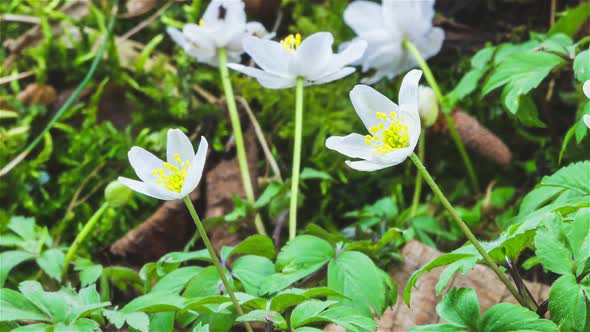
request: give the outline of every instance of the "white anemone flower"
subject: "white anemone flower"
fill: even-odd
[[[359,161],[346,161],[347,166],[360,171],[373,171],[400,164],[411,155],[419,139],[421,128],[420,119],[418,111],[419,103],[419,96],[418,83],[422,74],[421,70],[412,70],[404,77],[399,94],[399,106],[377,91],[369,86],[363,85],[357,85],[350,93],[351,100],[356,111],[370,134],[364,136],[356,133],[341,137],[334,136],[327,139],[326,144],[328,148],[339,152],[349,157],[364,159]]]
[[[416,67],[417,63],[412,55],[401,45],[405,38],[415,45],[425,59],[432,57],[440,51],[444,38],[444,30],[432,27],[432,21],[434,14],[434,0],[383,0],[381,5],[373,2],[360,0],[350,3],[344,13],[344,20],[358,36],[352,41],[363,40],[368,42],[367,50],[358,64],[362,64],[362,71],[365,72],[371,69],[377,70],[373,76],[362,82],[372,84],[385,77],[392,78],[408,70]]]
[[[162,200],[172,200],[181,199],[187,196],[196,188],[200,181],[204,167],[208,146],[206,139],[202,136],[196,155],[188,137],[178,129],[170,129],[167,134],[167,162],[162,161],[151,153],[142,148],[133,146],[128,153],[129,161],[135,172],[141,181],[138,181],[119,176],[118,181],[135,191]]]
[[[439,106],[437,98],[433,89],[427,86],[419,85],[419,113],[422,123],[425,128],[431,127],[436,121],[438,117],[439,113]]]
[[[257,22],[246,22],[245,4],[240,0],[213,0],[207,8],[199,24],[186,24],[181,31],[175,28],[168,27],[167,32],[175,42],[181,46],[188,55],[197,59],[197,61],[214,66],[218,66],[218,58],[217,53],[219,48],[226,48],[228,55],[228,59],[232,61],[239,61],[241,55],[243,51],[241,42],[244,37],[250,35],[264,36],[268,34],[263,25]]]
[[[346,66],[361,58],[366,48],[366,42],[360,40],[350,44],[338,54],[332,52],[333,36],[328,32],[319,32],[311,35],[302,41],[300,34],[290,35],[279,42],[253,37],[246,37],[243,41],[244,49],[261,69],[250,67],[235,63],[229,64],[228,67],[257,79],[262,86],[272,89],[280,89],[294,87],[298,78],[303,78],[305,86],[322,84],[337,80],[353,73],[356,69]]]

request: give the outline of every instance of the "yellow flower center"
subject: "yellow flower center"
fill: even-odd
[[[163,185],[167,190],[176,192],[180,192],[182,188],[184,181],[186,175],[190,166],[190,162],[188,161],[183,162],[180,157],[178,153],[174,155],[174,159],[177,161],[180,166],[180,168],[165,161],[163,168],[158,168],[152,171],[152,174],[157,177],[157,182]]]
[[[376,126],[370,128],[371,135],[365,135],[365,143],[369,146],[373,147],[377,153],[385,154],[397,149],[404,148],[409,146],[409,139],[408,126],[404,124],[398,119],[396,113],[392,111],[389,115],[377,111],[376,116],[383,121]]]
[[[200,19],[198,23],[198,24],[200,27],[204,27],[205,23],[204,23],[203,19]]]
[[[287,37],[280,41],[280,43],[285,49],[291,53],[294,53],[297,48],[301,43],[301,35],[298,33],[294,35],[292,34],[288,35]]]

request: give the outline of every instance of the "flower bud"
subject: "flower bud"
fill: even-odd
[[[432,126],[436,121],[438,117],[439,109],[438,101],[434,92],[430,87],[419,85],[419,114],[422,122],[422,126],[425,128]]]
[[[113,207],[120,207],[126,205],[130,198],[132,194],[132,190],[131,190],[122,184],[117,181],[113,181],[106,187],[104,192],[105,198],[109,205]]]

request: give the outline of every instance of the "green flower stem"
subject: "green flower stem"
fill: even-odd
[[[117,15],[112,14],[108,24],[107,30],[103,40],[86,75],[74,91],[59,110],[52,117],[45,127],[25,149],[16,157],[3,167],[0,171],[0,178],[6,174],[28,156],[28,155],[41,141],[41,140],[46,134],[77,99],[93,76],[100,62],[103,58],[104,52],[111,39]],[[116,8],[117,3],[115,3]]]
[[[475,193],[480,193],[480,188],[477,176],[474,169],[468,154],[460,137],[455,126],[455,123],[453,119],[447,112],[446,100],[442,93],[438,84],[429,66],[422,56],[420,52],[411,41],[404,39],[403,46],[413,55],[422,71],[423,71],[426,79],[429,84],[434,91],[439,103],[443,109],[442,115],[443,114],[448,125],[451,136],[463,160],[465,166],[468,172],[469,178]]]
[[[194,206],[192,202],[188,196],[183,199],[186,205],[201,237],[207,249],[211,259],[224,285],[225,289],[231,300],[237,312],[241,317],[244,313],[237,299],[234,294],[219,260],[215,252],[209,239],[205,229],[198,215],[195,210]],[[248,322],[244,322],[247,332],[254,332]]]
[[[419,205],[422,188],[423,179],[419,171],[415,179],[415,185],[411,208],[411,217],[414,217],[416,214],[418,205]],[[425,148],[425,132],[423,127],[419,138],[418,149],[418,156],[420,160],[424,160]]]
[[[110,205],[106,202],[101,205],[101,206],[92,216],[84,226],[81,232],[79,233],[70,247],[65,257],[63,269],[63,275],[65,275],[68,269],[68,265],[74,256],[79,247],[83,242],[87,236],[93,229],[96,224],[100,219],[100,218],[109,206]]]
[[[295,133],[294,142],[293,163],[292,168],[291,191],[289,217],[289,239],[295,239],[297,227],[297,211],[298,189],[301,161],[302,132],[303,112],[303,78],[297,78],[296,89],[296,98],[295,121]]]
[[[237,109],[236,102],[230,80],[229,72],[227,66],[227,51],[223,48],[218,49],[220,74],[224,91],[235,141],[240,172],[246,197],[249,203],[253,205],[255,202],[255,197],[249,170],[241,125]],[[259,234],[266,235],[266,231],[259,214],[256,214],[255,219],[255,226]]]
[[[434,193],[452,217],[458,226],[472,244],[481,255],[488,265],[497,275],[507,288],[521,305],[535,311],[536,309],[530,308],[522,297],[503,272],[499,268],[492,258],[482,246],[466,224],[465,223],[458,214],[442,192],[418,157],[413,152],[410,157],[410,158],[424,178],[427,183],[431,188]]]

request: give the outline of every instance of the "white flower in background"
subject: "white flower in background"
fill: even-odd
[[[392,78],[399,74],[417,66],[415,59],[402,45],[404,39],[411,41],[426,60],[440,52],[444,38],[444,30],[432,27],[432,21],[434,14],[434,0],[383,0],[381,5],[368,1],[355,1],[348,5],[344,13],[344,21],[353,29],[357,36],[353,41],[360,40],[366,40],[368,44],[367,50],[358,64],[362,64],[362,71],[365,72],[371,69],[376,69],[375,74],[363,82],[371,85],[385,77]]]
[[[196,155],[188,137],[178,129],[170,129],[167,134],[167,162],[162,161],[151,153],[140,147],[132,147],[128,154],[129,161],[134,170],[141,181],[134,180],[119,176],[118,181],[135,191],[162,200],[169,200],[182,199],[191,193],[197,186],[201,178],[205,162],[208,145],[206,139],[202,137]]]
[[[419,85],[419,113],[423,127],[427,128],[433,125],[436,121],[438,117],[439,111],[439,107],[437,98],[433,89],[427,86]]]
[[[279,42],[253,37],[246,37],[243,41],[244,49],[261,69],[246,66],[234,63],[228,65],[228,67],[257,79],[262,86],[273,89],[289,88],[295,86],[298,77],[303,77],[305,86],[327,83],[344,77],[354,72],[355,68],[346,66],[361,58],[366,46],[366,42],[358,41],[351,43],[341,52],[336,54],[332,52],[333,36],[328,32],[318,32],[308,37],[302,41],[300,34],[290,35]]]
[[[421,130],[420,118],[418,113],[419,103],[419,95],[418,83],[422,74],[421,70],[412,70],[404,77],[399,94],[399,106],[377,91],[367,85],[357,85],[349,94],[355,110],[370,133],[365,136],[355,133],[342,137],[333,136],[327,139],[326,144],[328,148],[339,152],[349,157],[364,159],[360,161],[346,161],[347,166],[360,171],[374,171],[401,163],[412,153],[418,141]]]
[[[218,65],[217,49],[222,48],[227,49],[228,59],[232,61],[239,61],[240,56],[243,52],[242,44],[242,40],[245,36],[252,35],[263,37],[268,34],[263,25],[257,22],[246,22],[245,4],[240,0],[213,0],[207,8],[199,24],[186,24],[182,31],[171,27],[167,27],[167,32],[176,43],[183,48],[188,55],[194,57],[200,62],[206,63],[214,66]]]

